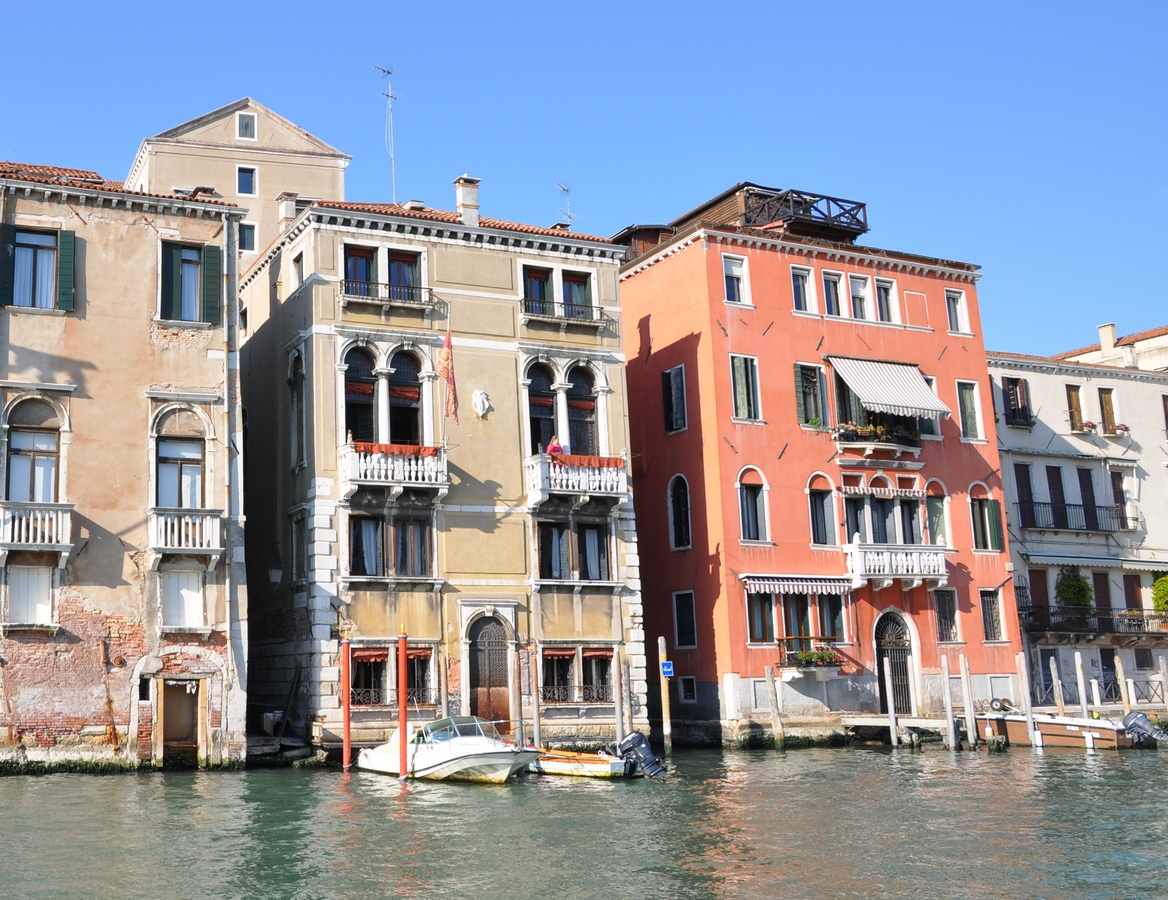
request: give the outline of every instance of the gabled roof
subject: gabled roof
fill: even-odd
[[[324,154],[347,158],[346,154],[328,144],[279,114],[250,97],[245,97],[159,133],[145,140],[177,140],[201,128],[210,123],[239,111],[250,108],[262,112],[276,120],[314,146],[317,151]]]
[[[1134,345],[1142,341],[1168,335],[1168,325],[1118,338],[1114,346]],[[1080,355],[1100,351],[1102,346],[1098,343],[1055,355],[1049,358],[1055,360],[1065,360]]]

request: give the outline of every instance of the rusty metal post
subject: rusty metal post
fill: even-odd
[[[407,751],[408,736],[407,732],[408,714],[408,678],[407,645],[408,639],[403,624],[399,633],[397,653],[398,659],[398,721],[399,757],[399,780],[404,781],[408,778]]]
[[[670,680],[662,674],[659,681],[660,686],[663,736],[664,752],[669,756],[672,752],[672,724],[669,685]],[[657,640],[658,648],[659,664],[668,662],[666,640],[664,636],[659,636]],[[663,671],[664,665],[660,666],[659,671]]]
[[[342,716],[343,757],[343,770],[348,770],[351,765],[351,644],[349,631],[346,627],[343,631],[341,645],[341,668],[340,681]]]

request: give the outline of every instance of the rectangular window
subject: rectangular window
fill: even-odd
[[[741,484],[739,488],[741,524],[742,528],[742,540],[751,541],[760,541],[767,540],[763,485],[759,484]]]
[[[754,643],[773,643],[775,639],[774,618],[774,605],[773,594],[748,594],[749,642]]]
[[[1018,511],[1021,528],[1036,528],[1036,510],[1034,502],[1031,465],[1022,463],[1014,463],[1014,473],[1018,503]]]
[[[867,505],[865,499],[854,497],[845,497],[846,538],[849,542],[862,543],[867,543],[867,515],[866,511]]]
[[[164,242],[161,248],[161,293],[159,314],[161,319],[171,321],[200,321],[217,325],[220,319],[222,260],[220,248],[210,245],[194,247]]]
[[[885,322],[894,322],[893,309],[893,297],[892,299],[893,286],[891,282],[881,281],[876,281],[876,311],[878,321]]]
[[[673,594],[674,604],[676,641],[675,648],[680,649],[691,649],[697,647],[695,596],[691,590]]]
[[[896,504],[893,499],[873,497],[869,502],[873,527],[873,543],[896,543]]]
[[[686,405],[684,364],[667,370],[662,373],[662,391],[665,429],[668,434],[683,430],[687,427],[687,414]]]
[[[796,364],[795,368],[797,417],[800,424],[816,428],[822,428],[828,424],[826,382],[822,370],[817,366]]]
[[[970,501],[972,510],[974,545],[975,549],[999,551],[1003,549],[1003,536],[999,501],[993,499],[975,498]]]
[[[361,647],[352,649],[352,669],[350,689],[351,704],[362,706],[374,706],[389,705],[392,701],[390,694],[386,689],[388,662],[388,648]]]
[[[911,499],[901,499],[899,503],[901,518],[901,542],[905,544],[915,544],[920,542],[919,513],[919,502]]]
[[[812,531],[812,543],[819,545],[825,545],[834,544],[834,518],[831,505],[831,491],[813,490],[809,492],[809,500]]]
[[[985,641],[999,641],[1004,639],[1001,615],[999,594],[997,590],[981,590],[980,594]]]
[[[937,419],[921,416],[916,419],[917,430],[922,435],[937,436],[939,427]],[[921,375],[931,391],[935,394],[935,378],[931,376]]]
[[[792,285],[794,305],[794,310],[808,312],[811,308],[809,290],[809,283],[810,271],[802,269],[792,269]]]
[[[164,508],[203,509],[203,441],[160,440],[158,444],[158,467],[157,506]]]
[[[53,233],[15,231],[15,240],[13,266],[14,286],[12,304],[17,307],[49,309],[56,307],[57,283],[57,235]]]
[[[1153,655],[1151,648],[1134,648],[1136,670],[1151,670],[1155,667]]]
[[[570,539],[570,525],[566,522],[538,522],[537,527],[538,531],[540,579],[563,580],[571,580]]]
[[[838,275],[825,273],[823,276],[824,298],[824,311],[826,315],[833,316],[840,316],[840,280]]]
[[[58,436],[56,432],[42,431],[22,431],[14,429],[10,432],[8,466],[8,500],[18,502],[52,503],[57,501],[57,482]]]
[[[237,167],[237,194],[242,195],[255,195],[256,191],[256,169],[251,167]]]
[[[377,293],[374,285],[376,281],[376,257],[374,251],[370,248],[347,246],[344,248],[345,278],[344,293],[355,296],[373,296]]]
[[[182,627],[202,627],[204,623],[203,596],[203,574],[198,571],[179,570],[161,572],[162,592],[163,625]]]
[[[1068,408],[1068,417],[1071,430],[1076,431],[1081,430],[1084,421],[1082,413],[1081,396],[1080,387],[1077,385],[1066,385],[1066,392]]]
[[[304,582],[308,576],[307,527],[307,516],[305,512],[300,512],[294,516],[291,522],[290,541],[292,568],[291,576],[293,583]]]
[[[868,319],[868,300],[867,296],[868,286],[868,279],[863,277],[852,276],[849,278],[852,309],[852,317],[856,319]]]
[[[552,284],[552,270],[528,266],[523,266],[523,308],[525,312],[535,315],[555,316],[554,295]]]
[[[820,594],[817,599],[819,615],[820,636],[826,638],[834,640],[840,640],[844,639],[843,614],[843,596],[838,594]]]
[[[239,113],[237,116],[237,137],[241,139],[250,140],[254,140],[257,138],[256,127],[257,123],[255,114],[249,113]]]
[[[1030,407],[1028,388],[1028,382],[1021,378],[1003,378],[1003,391],[1005,402],[1006,425],[1018,425],[1029,426],[1034,422]]]
[[[52,569],[48,567],[8,566],[8,598],[9,604],[7,622],[15,624],[51,624],[52,616],[51,592],[52,588]]]
[[[593,315],[591,291],[591,279],[587,273],[573,272],[563,272],[562,277],[562,282],[564,309],[565,316],[569,318],[590,319]]]
[[[388,292],[389,299],[410,301],[417,302],[421,300],[420,283],[420,255],[415,253],[390,252],[388,258],[389,275]]]
[[[1068,508],[1066,503],[1061,466],[1045,466],[1051,513],[1051,526],[1057,529],[1067,529],[1069,524]]]
[[[582,525],[577,528],[578,549],[580,562],[579,577],[583,580],[594,580],[605,581],[609,580],[609,568],[608,527],[603,525]]]
[[[350,573],[355,576],[374,576],[379,577],[385,575],[384,554],[383,523],[381,519],[355,516],[350,519]]]
[[[679,702],[684,703],[696,703],[696,676],[680,676],[678,680],[678,692]]]
[[[1136,573],[1124,573],[1123,577],[1125,606],[1129,610],[1141,610],[1143,607],[1142,594],[1142,579],[1140,574]]]
[[[1111,603],[1110,578],[1107,572],[1092,572],[1092,582],[1095,606],[1098,609],[1111,609]]]
[[[926,512],[930,543],[939,546],[948,546],[945,511],[945,497],[928,496],[926,500]]]
[[[256,249],[256,226],[253,224],[244,223],[239,226],[239,250],[242,252],[254,252]]]
[[[1110,388],[1099,388],[1098,391],[1101,414],[1101,424],[1105,433],[1115,433],[1116,418],[1114,407],[1114,391]]]
[[[947,290],[945,294],[948,318],[949,332],[966,333],[968,329],[965,314],[963,292]]]
[[[727,303],[734,303],[745,304],[749,302],[745,292],[745,260],[739,257],[723,256],[723,264],[725,287],[725,298]]]
[[[977,395],[977,385],[972,382],[957,382],[962,435],[964,439],[978,439],[982,437],[980,426],[980,420]]]
[[[1168,436],[1168,395],[1162,395],[1162,402],[1165,431],[1165,435]]]
[[[304,284],[305,279],[304,262],[304,255],[301,253],[294,257],[293,262],[295,285],[297,288]]]
[[[429,561],[430,525],[428,519],[416,518],[398,518],[393,521],[394,543],[394,570],[396,575],[427,577],[431,574]]]
[[[784,612],[785,632],[786,637],[800,639],[788,642],[786,650],[797,652],[808,651],[812,649],[811,636],[811,608],[808,594],[782,594],[782,604]]]
[[[758,377],[757,360],[752,357],[731,355],[733,403],[733,417],[741,419],[756,420],[760,418],[758,389]]]
[[[1046,569],[1029,569],[1027,573],[1031,605],[1038,607],[1046,607],[1050,604],[1048,575]]]
[[[934,591],[934,601],[936,609],[938,642],[955,642],[959,641],[957,626],[956,603],[956,592],[950,589]]]

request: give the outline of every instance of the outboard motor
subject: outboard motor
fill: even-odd
[[[634,761],[648,777],[655,778],[665,775],[665,769],[659,760],[652,752],[648,741],[644,735],[637,731],[633,731],[622,740],[617,748],[620,754],[627,760]]]
[[[1161,729],[1154,726],[1144,712],[1134,711],[1124,717],[1123,722],[1124,727],[1135,743],[1141,743],[1147,740],[1168,741],[1168,733]]]

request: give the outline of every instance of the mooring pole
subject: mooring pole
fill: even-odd
[[[1081,712],[1083,719],[1089,719],[1089,709],[1086,691],[1086,683],[1081,652],[1077,649],[1074,653],[1077,687],[1079,692]]]
[[[890,657],[885,656],[884,661],[885,685],[887,696],[887,702],[891,742],[892,747],[896,748],[899,744],[897,718],[895,707],[895,697],[893,691],[893,679],[891,671]]]
[[[408,710],[408,685],[407,636],[403,623],[398,638],[398,728],[399,750],[399,780],[404,781],[408,778],[407,767],[407,752],[408,736],[407,732]]]
[[[781,717],[777,687],[774,670],[774,666],[769,665],[764,667],[775,750],[785,750],[785,732]]]
[[[1049,666],[1052,677],[1053,693],[1060,717],[1065,717],[1065,709],[1062,688],[1059,672],[1057,656],[1052,656],[1049,661]]]
[[[340,683],[342,710],[343,764],[343,770],[347,771],[351,765],[351,644],[349,628],[344,628],[342,632],[341,651],[341,666]]]
[[[959,660],[965,708],[965,722],[966,730],[969,741],[969,750],[976,750],[979,738],[976,721],[973,697],[972,682],[968,660],[966,654],[961,654]]]
[[[529,658],[529,668],[531,687],[533,722],[533,742],[536,747],[542,748],[541,718],[539,676],[537,669],[538,663],[538,658],[533,649]]]
[[[668,663],[666,640],[664,636],[659,636],[657,640],[660,669],[661,674],[659,679],[661,700],[663,740],[665,754],[669,756],[672,752],[672,728],[669,684],[671,680],[664,673]]]
[[[949,657],[944,653],[941,657],[941,663],[943,679],[944,704],[946,719],[946,734],[947,748],[953,751],[956,747],[956,732],[952,696]]]
[[[621,649],[619,645],[614,647],[612,671],[614,699],[614,719],[616,742],[618,747],[625,737],[623,704],[624,702],[624,690],[623,667],[621,663]]]
[[[1121,694],[1121,699],[1125,716],[1131,713],[1131,698],[1129,693],[1130,687],[1125,676],[1122,660],[1120,654],[1116,652],[1115,656],[1116,672]]]
[[[1026,652],[1022,651],[1017,654],[1017,669],[1021,687],[1020,692],[1027,724],[1028,736],[1032,747],[1041,747],[1041,742],[1036,732],[1031,695]]]

